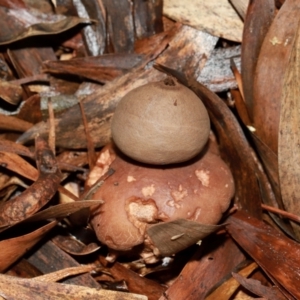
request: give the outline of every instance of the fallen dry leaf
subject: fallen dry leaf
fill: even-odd
[[[231,277],[221,285],[215,289],[212,293],[205,298],[205,300],[218,300],[216,299],[228,300],[232,299],[233,294],[235,294],[240,285],[240,282],[235,279],[235,277]],[[247,277],[258,267],[256,263],[251,263],[245,267],[237,273],[234,274],[236,274]]]
[[[88,243],[84,243],[77,239],[77,238],[70,234],[62,235],[57,234],[53,239],[52,237],[52,242],[56,245],[61,249],[67,253],[78,256],[85,256],[95,252],[101,248],[101,246],[97,243],[96,238],[94,242]]]
[[[148,234],[155,247],[158,248],[159,252],[162,256],[170,256],[181,251],[194,244],[200,241],[207,236],[212,233],[224,227],[224,225],[216,225],[200,224],[200,223],[184,219],[179,219],[174,221],[166,222],[150,226],[147,230],[147,234]]]
[[[135,272],[127,268],[121,264],[116,262],[111,266],[107,270],[117,281],[124,280],[128,286],[129,290],[134,293],[143,294],[148,297],[148,300],[157,300],[163,293],[166,289],[166,287],[155,281],[139,275]]]
[[[0,140],[0,151],[3,152],[15,153],[16,154],[31,158],[34,158],[34,153],[28,148],[20,144],[7,140]],[[2,115],[1,117],[0,119],[2,119]]]
[[[233,277],[242,285],[247,289],[253,293],[259,296],[264,297],[264,299],[269,299],[284,300],[287,298],[275,287],[270,287],[264,286],[257,280],[244,278],[242,274],[233,273]]]
[[[296,0],[286,0],[273,21],[264,39],[258,59],[255,73],[253,89],[253,120],[257,135],[276,155],[278,152],[278,140],[280,109],[280,100],[282,92],[284,76],[284,71],[287,67],[292,47],[293,41],[297,28],[298,18],[300,11],[300,2]],[[270,74],[272,74],[272,80],[270,80]]]
[[[297,299],[300,299],[299,283],[300,285],[300,273],[299,275],[300,261],[299,257],[300,249],[299,244],[288,238],[278,231],[265,223],[254,218],[243,212],[238,212],[227,219],[228,225],[226,226],[228,231],[240,246],[247,252],[275,283],[280,289],[283,288],[291,295]]]
[[[15,197],[9,201],[2,203],[0,214],[0,222],[1,226],[7,226],[18,222],[33,214],[48,203],[57,190],[61,179],[61,174],[53,154],[44,140],[37,136],[36,141],[36,160],[39,173],[38,179],[20,195]]]
[[[57,220],[50,223],[28,234],[23,235],[19,237],[4,240],[0,241],[1,252],[0,253],[0,271],[2,272],[6,269],[19,258],[22,256],[30,249],[48,232],[57,224]],[[0,295],[4,295],[3,294],[0,293]]]
[[[20,119],[13,116],[1,115],[0,118],[0,128],[1,130],[5,130],[18,131],[23,132],[29,129],[34,125],[30,123]]]
[[[245,98],[245,102],[248,109],[248,114],[251,120],[253,120],[253,94],[254,76],[258,58],[262,43],[274,17],[275,17],[275,4],[273,0],[267,0],[261,1],[249,1],[249,4],[244,24],[242,48],[241,59],[242,68],[241,69],[243,88]]]
[[[195,299],[200,300],[204,300],[209,291],[222,282],[232,271],[236,267],[245,260],[244,254],[240,250],[234,242],[234,241],[223,234],[213,235],[204,240],[200,247],[190,259],[174,282],[158,300],[169,300],[167,299],[178,300],[186,299],[193,300]],[[206,248],[205,245],[209,247],[208,251],[203,252],[202,247]]]
[[[55,218],[60,219],[68,216],[84,208],[86,208],[103,204],[103,200],[85,200],[83,201],[75,201],[67,203],[60,204],[52,206],[41,211],[28,218],[24,219],[23,222],[34,222]]]
[[[15,105],[19,104],[22,98],[22,90],[21,86],[16,84],[5,81],[0,81],[0,88],[1,86],[0,94],[0,98],[13,105]]]
[[[36,168],[35,168],[25,160],[16,154],[12,153],[2,152],[0,152],[0,164],[6,168],[20,175],[33,181],[35,181],[38,177],[38,172]]]
[[[19,41],[32,36],[56,34],[63,32],[79,24],[90,24],[91,20],[74,17],[62,17],[60,21],[48,23],[38,23],[26,28],[22,28],[22,29],[9,36],[6,36],[6,39],[0,41],[0,45],[5,45],[10,44],[14,42]]]
[[[299,82],[300,78],[299,74],[300,54],[300,37],[299,39],[300,27],[298,23],[298,26],[295,39],[292,45],[291,55],[285,72],[282,90],[279,131],[279,136],[278,155],[280,187],[281,190],[282,200],[287,211],[300,216],[300,206],[299,201],[300,193],[299,189],[300,175],[300,168],[299,164],[300,158],[300,153],[299,149],[300,141],[299,133],[300,125],[300,120],[299,116],[300,108],[300,93]],[[296,235],[300,240],[300,228],[298,224],[292,223]]]

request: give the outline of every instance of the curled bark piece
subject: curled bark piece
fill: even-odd
[[[1,208],[0,217],[0,225],[4,226],[13,224],[20,221],[33,214],[48,203],[57,190],[61,179],[61,174],[53,154],[45,141],[41,137],[36,137],[36,157],[39,173],[39,177],[36,182],[32,185],[20,195],[4,203]]]

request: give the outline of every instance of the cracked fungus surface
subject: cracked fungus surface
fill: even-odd
[[[216,224],[229,205],[234,192],[233,178],[229,169],[219,156],[208,152],[199,159],[195,159],[191,164],[170,168],[155,168],[140,166],[117,156],[110,165],[116,172],[107,179],[101,188],[95,193],[94,198],[106,201],[94,214],[92,222],[99,240],[113,249],[120,250],[128,250],[134,246],[143,243],[147,224],[152,224],[161,221],[169,221],[181,218],[185,218],[207,224]]]

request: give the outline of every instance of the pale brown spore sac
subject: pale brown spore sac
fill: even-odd
[[[180,218],[184,218],[207,224],[217,224],[228,207],[234,192],[233,178],[229,169],[219,156],[207,150],[204,154],[199,155],[191,161],[183,164],[170,166],[163,168],[153,167],[134,162],[121,155],[110,146],[104,149],[103,153],[108,149],[114,159],[111,166],[116,172],[107,179],[101,188],[95,193],[94,198],[104,200],[104,204],[94,213],[91,221],[99,240],[112,249],[122,251],[129,250],[133,247],[144,242],[147,225],[162,221],[170,221]]]
[[[114,141],[121,151],[130,157],[140,162],[158,165],[183,162],[196,156],[203,148],[207,141],[210,130],[210,123],[208,114],[202,102],[191,90],[168,77],[166,81],[150,83],[130,91],[119,103],[112,120],[112,136]]]

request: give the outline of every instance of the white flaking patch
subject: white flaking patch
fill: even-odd
[[[201,213],[201,208],[198,207],[198,209],[197,207],[193,214],[192,219],[193,221],[197,221],[197,220]]]
[[[153,195],[155,191],[155,189],[154,184],[151,184],[151,186],[149,186],[142,188],[142,193],[144,197],[148,197]]]
[[[226,175],[229,174],[228,170],[222,167],[221,166],[221,170],[224,172],[225,172]]]
[[[97,159],[96,163],[94,167],[91,171],[88,178],[87,182],[87,186],[91,186],[102,176],[107,172],[112,162],[114,161],[115,157],[114,155],[110,153],[108,149],[101,153]]]
[[[130,182],[128,183],[133,182],[137,180],[133,177],[134,176],[129,175],[127,177],[127,182]]]
[[[208,187],[210,182],[210,177],[209,173],[211,173],[207,170],[196,170],[195,173],[196,176],[203,186]]]
[[[225,184],[225,188],[228,188],[229,185],[227,184]]]
[[[144,204],[132,202],[132,203],[129,204],[129,209],[130,215],[135,217],[138,221],[146,223],[150,223],[154,221],[157,214],[157,210],[155,206],[152,203]]]
[[[168,221],[170,217],[165,213],[163,212],[159,212],[158,217],[159,219],[164,221]]]
[[[167,203],[167,205],[171,207],[176,207],[174,208],[178,209],[182,206],[180,204],[173,200],[169,200]]]
[[[188,194],[188,193],[187,189],[183,189],[181,185],[180,185],[178,190],[172,191],[171,190],[171,195],[174,200],[174,201],[179,202],[183,200]]]
[[[132,224],[139,232],[143,237],[146,229],[147,223],[153,223],[157,218],[158,209],[157,208],[155,204],[154,200],[148,200],[144,201],[143,199],[136,198],[138,199],[130,200],[133,202],[128,202],[126,205],[126,211],[128,219]]]

